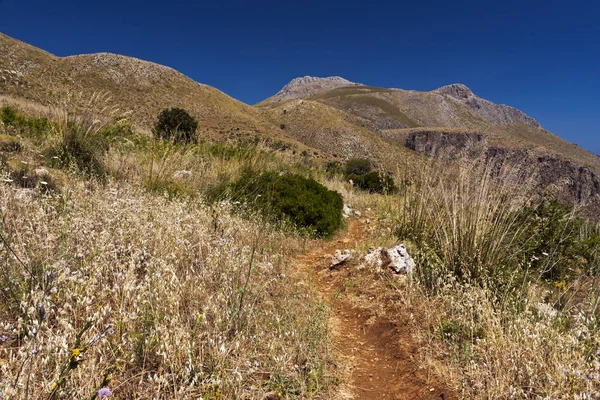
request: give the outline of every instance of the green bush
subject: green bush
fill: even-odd
[[[354,158],[347,161],[345,171],[346,175],[362,175],[368,173],[372,171],[372,167],[371,163],[369,159],[364,159]]]
[[[173,108],[169,109],[164,109],[158,116],[158,120],[154,128],[155,135],[162,139],[172,140],[176,143],[196,143],[197,141],[196,132],[198,125],[197,121],[185,110],[180,108]]]
[[[233,201],[242,203],[251,209],[257,211],[274,223],[282,222],[291,224],[312,236],[327,238],[332,236],[342,225],[343,220],[342,216],[343,200],[339,193],[329,190],[315,180],[295,174],[280,174],[273,172],[265,172],[257,175],[247,172],[241,178],[234,182],[217,186],[207,193],[208,200],[214,201],[218,199],[229,198]]]
[[[527,207],[519,211],[515,226],[521,230],[518,242],[522,247],[523,252],[531,267],[538,272],[541,277],[547,280],[554,281],[565,279],[571,274],[572,268],[578,257],[584,257],[587,251],[589,258],[593,253],[586,247],[586,240],[581,238],[581,234],[585,221],[574,215],[572,209],[554,199],[546,199],[535,207]],[[593,239],[589,242],[593,244]]]
[[[384,193],[389,194],[396,193],[398,189],[394,183],[393,178],[389,174],[376,171],[372,171],[368,173],[360,175],[349,175],[347,178],[352,180],[356,186],[363,190],[368,191],[371,193]]]
[[[329,178],[333,178],[334,176],[343,174],[344,170],[344,169],[341,163],[337,161],[331,161],[326,164],[325,170]]]
[[[17,119],[18,116],[16,112],[11,108],[7,106],[0,108],[0,121],[5,124],[11,125],[14,124]]]

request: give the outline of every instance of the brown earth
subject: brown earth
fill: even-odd
[[[441,378],[429,372],[419,364],[419,350],[411,337],[408,326],[401,321],[406,321],[407,317],[402,315],[402,311],[396,308],[391,314],[379,312],[383,298],[372,296],[372,303],[368,306],[359,303],[345,288],[345,278],[353,273],[349,268],[331,271],[326,261],[338,248],[354,248],[364,234],[364,223],[357,219],[351,219],[348,229],[329,242],[324,242],[304,255],[297,258],[296,263],[299,270],[315,276],[314,283],[323,298],[332,301],[331,323],[333,327],[333,343],[335,356],[339,361],[343,371],[345,384],[340,388],[339,398],[348,399],[444,399],[448,400],[459,398]]]

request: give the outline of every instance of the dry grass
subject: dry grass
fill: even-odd
[[[408,242],[408,248],[418,264],[412,281],[382,280],[379,273],[372,274],[371,280],[380,280],[378,293],[388,293],[388,298],[396,299],[397,312],[409,320],[413,334],[419,345],[422,362],[452,383],[465,398],[500,399],[540,398],[573,399],[594,399],[600,391],[600,339],[597,309],[600,292],[597,278],[581,273],[573,281],[548,283],[538,278],[538,271],[528,271],[529,259],[515,265],[525,245],[515,240],[518,233],[527,227],[515,225],[514,211],[532,201],[521,176],[517,181],[518,171],[506,171],[500,181],[490,178],[485,169],[468,166],[442,172],[439,164],[434,164],[421,175],[411,177],[412,185],[403,187],[402,195],[394,197],[373,196],[354,200],[357,204],[379,210],[378,229],[373,229],[358,250],[363,252],[370,246],[388,245],[399,239]]]
[[[52,176],[61,176],[59,191],[47,194],[36,187],[25,190],[7,180],[0,187],[0,200],[2,216],[0,262],[0,398],[95,398],[98,388],[109,386],[117,398],[248,398],[262,399],[268,394],[285,398],[327,398],[334,381],[329,362],[328,308],[319,301],[312,288],[294,275],[290,264],[291,256],[302,250],[304,239],[278,231],[255,216],[233,217],[227,204],[207,206],[197,194],[213,183],[236,176],[246,169],[269,170],[295,168],[292,160],[260,143],[249,147],[206,144],[181,148],[127,131],[127,126],[114,128],[110,135],[103,131],[105,123],[88,123],[95,112],[91,107],[88,115],[78,118],[59,112],[60,121],[51,124],[43,133],[45,140],[32,140],[26,132],[10,126],[0,126],[0,132],[20,144],[19,152],[1,154],[7,162],[0,168],[4,178],[13,171],[11,165],[26,165],[30,172],[44,166]],[[102,136],[111,149],[99,158],[107,174],[101,181],[69,168],[60,171],[47,167],[42,152],[61,142],[73,123],[83,129],[78,140],[85,144],[91,136]],[[174,178],[175,171],[190,170],[192,175]]]
[[[309,397],[327,387],[327,308],[315,302],[310,291],[289,276],[286,259],[300,247],[296,239],[273,231],[263,224],[229,217],[227,208],[211,210],[194,201],[172,201],[124,187],[77,184],[60,197],[40,197],[28,191],[1,186],[3,250],[1,325],[1,393],[8,398],[88,398],[103,385],[109,385],[120,398],[210,398],[219,390],[224,398],[261,398],[271,390],[288,397],[300,393]]]

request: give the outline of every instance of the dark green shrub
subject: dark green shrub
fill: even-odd
[[[275,223],[283,222],[289,223],[315,237],[331,237],[342,225],[343,220],[342,216],[343,200],[339,193],[329,190],[315,180],[294,174],[280,174],[273,172],[265,172],[260,174],[245,173],[241,178],[234,182],[217,186],[207,193],[209,200],[214,201],[218,199],[229,198],[233,201],[242,203],[251,209],[257,211]]]
[[[17,114],[13,109],[7,106],[0,108],[0,121],[6,124],[10,125],[14,124],[17,119],[18,115]]]
[[[169,109],[164,109],[158,116],[158,120],[154,128],[155,135],[160,138],[174,141],[174,143],[196,143],[197,141],[196,132],[198,125],[197,121],[185,110],[180,108],[173,108]]]
[[[349,175],[347,179],[352,179],[355,185],[361,189],[373,193],[380,193],[391,194],[397,192],[398,189],[394,183],[393,178],[389,174],[376,171],[372,171],[361,175]]]
[[[369,159],[364,159],[354,158],[347,161],[345,171],[346,175],[362,175],[368,173],[372,171],[372,167],[371,163]]]

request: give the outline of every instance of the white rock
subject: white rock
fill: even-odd
[[[186,178],[191,176],[192,174],[191,170],[178,170],[177,172],[176,170],[173,176],[174,179],[181,179]]]
[[[371,248],[370,250],[369,248],[369,252],[364,258],[365,262],[373,266],[377,267],[381,267],[383,263],[382,258],[382,248]]]
[[[368,253],[364,258],[366,263],[372,266],[389,268],[397,274],[405,274],[409,275],[414,272],[415,264],[413,260],[408,253],[403,243],[399,245],[388,249],[376,248],[378,249],[371,248]]]
[[[357,210],[354,210],[353,214],[358,217],[361,217],[361,212]]]
[[[331,262],[330,267],[331,268],[338,266],[345,263],[353,258],[356,250],[352,250],[346,249],[343,252],[338,249],[331,258]]]
[[[34,171],[37,176],[47,176],[49,175],[49,171],[45,168],[43,167],[39,167],[34,170],[36,171]]]
[[[389,266],[394,272],[399,273],[403,273],[408,275],[412,274],[415,266],[414,260],[410,256],[407,251],[404,244],[401,244],[397,246],[387,250],[387,254],[390,260]]]
[[[343,211],[344,216],[348,217],[349,216],[352,214],[352,207],[350,205],[346,204],[344,204]]]

